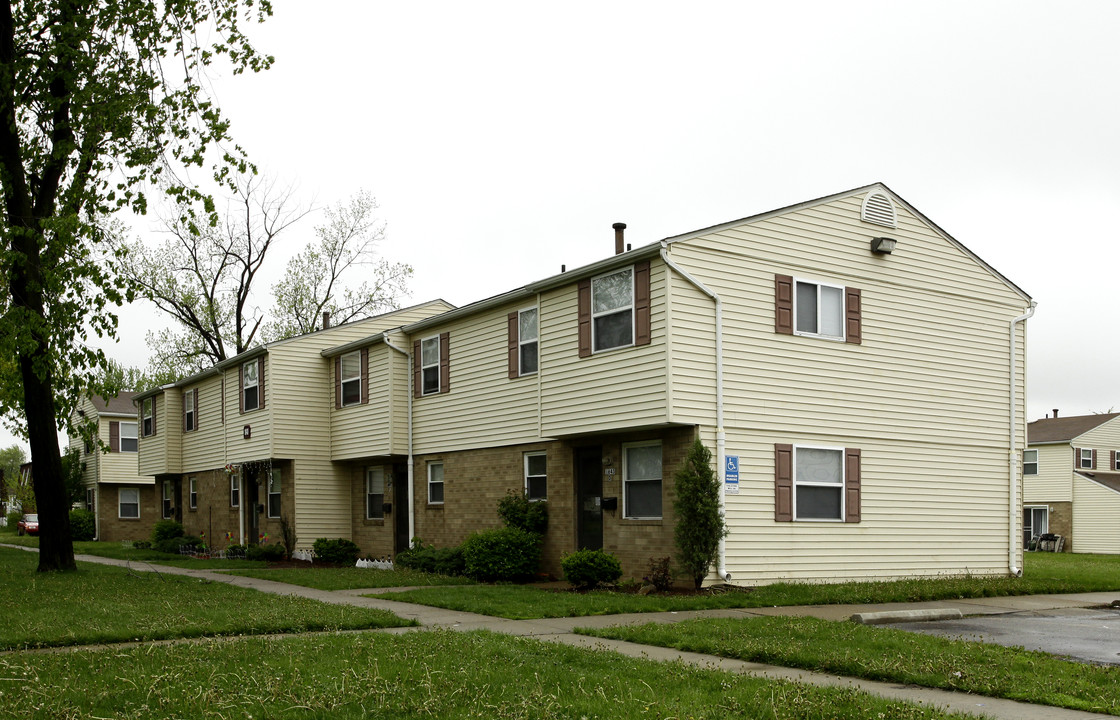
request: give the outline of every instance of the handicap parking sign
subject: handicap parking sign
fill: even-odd
[[[724,471],[725,487],[725,494],[732,495],[738,494],[739,480],[739,456],[726,456]]]

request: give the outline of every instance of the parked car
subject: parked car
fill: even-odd
[[[39,524],[37,514],[24,514],[17,524],[17,535],[21,536],[25,534],[34,535],[38,535],[39,531]]]

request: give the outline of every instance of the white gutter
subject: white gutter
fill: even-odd
[[[722,320],[722,306],[720,297],[671,261],[667,254],[667,241],[660,241],[660,257],[665,264],[714,301],[715,309],[715,349],[716,371],[716,425],[718,476],[720,480],[719,503],[719,512],[721,517],[726,523],[725,489],[726,457],[724,418],[723,345]],[[726,568],[726,538],[720,537],[718,548],[717,573],[721,580],[728,582],[732,579]]]
[[[1019,460],[1017,453],[1017,399],[1016,395],[1017,345],[1017,325],[1033,316],[1038,303],[1032,300],[1028,311],[1010,321],[1010,440],[1009,463],[1009,535],[1008,568],[1012,575],[1018,577],[1022,576],[1022,569],[1017,566],[1017,557],[1015,549],[1019,534],[1017,522],[1019,509],[1016,495]]]
[[[409,389],[407,394],[408,436],[407,492],[408,498],[408,540],[410,544],[415,536],[414,487],[413,448],[413,395],[414,391],[413,384],[414,378],[412,358],[410,353],[394,345],[388,338],[388,333],[382,333],[382,340],[386,346],[404,355],[408,362],[407,372],[409,379]]]

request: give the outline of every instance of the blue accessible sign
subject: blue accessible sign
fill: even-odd
[[[730,495],[737,495],[739,488],[739,456],[726,456],[724,470],[725,494]]]

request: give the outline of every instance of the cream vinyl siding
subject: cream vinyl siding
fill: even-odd
[[[415,340],[449,333],[449,392],[414,398],[414,453],[421,454],[533,442],[540,439],[538,388],[538,378],[546,376],[552,371],[542,349],[539,374],[513,379],[508,379],[508,314],[532,305],[531,299],[503,306],[420,331],[409,339],[407,347],[411,353]],[[558,320],[542,307],[539,323],[542,346],[545,335]],[[574,342],[576,321],[574,313],[570,320]]]
[[[1084,433],[1076,438],[1069,444],[1073,447],[1097,449],[1097,462],[1096,471],[1114,471],[1108,465],[1110,457],[1110,451],[1120,451],[1120,417],[1108,421]]]
[[[329,359],[331,407],[331,459],[336,461],[407,453],[407,428],[408,358],[381,343],[368,347],[368,403],[334,408],[336,362],[334,358]],[[404,350],[408,340],[401,335],[393,343]]]
[[[140,418],[140,407],[137,408],[139,463],[138,467],[140,475],[151,476],[162,474],[173,474],[182,472],[181,441],[181,396],[178,390],[158,392],[154,397],[155,407],[155,435],[144,437],[142,433],[142,422]]]
[[[1038,449],[1039,473],[1035,476],[1023,475],[1024,494],[1023,499],[1024,504],[1058,502],[1068,502],[1073,500],[1073,451],[1071,445],[1067,443],[1048,445],[1035,445],[1028,449]],[[1107,451],[1103,460],[1107,464]],[[1098,452],[1098,462],[1100,459],[1100,452]]]
[[[229,402],[226,403],[226,423],[222,423],[221,391],[222,379],[219,375],[206,378],[198,383],[185,388],[176,389],[181,398],[184,391],[198,389],[198,406],[196,410],[196,430],[182,433],[182,473],[193,473],[224,467],[227,444],[235,441],[239,443],[243,442],[240,423],[235,429],[230,427]],[[236,394],[237,378],[235,373],[232,377],[234,388],[233,415],[237,414]],[[180,410],[177,428],[182,429],[182,415]],[[230,375],[227,370],[227,389],[230,382]],[[230,437],[232,432],[236,432],[236,437]]]
[[[1120,493],[1078,475],[1073,481],[1073,522],[1074,534],[1073,553],[1101,553],[1116,554],[1120,552]]]
[[[541,294],[540,306],[540,336],[541,432],[544,437],[560,437],[602,431],[664,425],[669,422],[669,391],[667,337],[667,299],[666,266],[657,257],[650,262],[651,344],[598,352],[584,358],[579,357],[577,282]]]
[[[292,464],[295,481],[295,511],[294,515],[299,547],[310,547],[316,538],[351,538],[351,478],[348,465],[332,465],[325,457],[321,458],[296,459]],[[282,514],[289,519],[293,517],[292,508],[285,506]]]
[[[97,482],[106,483],[112,483],[136,485],[149,485],[154,482],[153,478],[140,476],[138,465],[138,459],[139,453],[100,453],[95,446],[92,456],[96,459]],[[134,422],[134,418],[100,416],[98,419],[99,433],[107,447],[109,443],[110,433],[109,423],[113,421],[120,422]]]
[[[727,541],[728,567],[737,583],[805,578],[837,579],[964,572],[1007,573],[1008,523],[1009,320],[1023,313],[1028,302],[975,260],[897,204],[898,229],[873,228],[858,220],[862,194],[672,243],[669,256],[723,300],[726,453],[740,456],[740,495],[726,497],[731,534]],[[861,523],[774,522],[774,443],[860,448],[862,452]],[[715,422],[713,304],[675,276],[672,282],[672,421],[711,425]],[[860,289],[862,296],[862,345],[775,333],[774,278],[777,274]],[[1025,342],[1021,325],[1018,353],[1018,448],[1025,445],[1023,368]],[[868,250],[871,236],[897,238],[895,253],[881,258]]]

